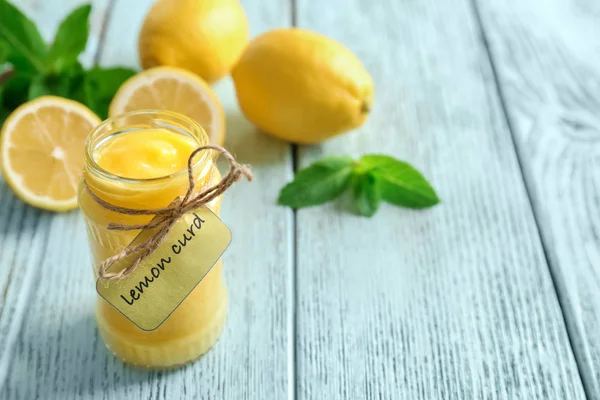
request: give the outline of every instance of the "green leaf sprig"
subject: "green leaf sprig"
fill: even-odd
[[[119,67],[113,68],[104,68],[97,65],[88,70],[84,69],[78,58],[85,49],[88,40],[91,5],[83,5],[72,11],[61,23],[51,45],[45,44],[35,24],[17,8],[6,0],[0,0],[0,124],[16,107],[25,102],[44,95],[54,95],[72,99],[83,103],[103,119],[107,117],[109,103],[119,87],[124,81],[136,73],[133,69]]]
[[[440,202],[435,191],[422,174],[409,164],[386,155],[373,154],[362,156],[358,161],[346,156],[328,156],[317,161],[296,173],[294,180],[286,185],[280,192],[278,203],[295,209],[323,204],[335,199],[344,193],[348,188],[352,188],[353,199],[356,210],[362,216],[370,217],[374,215],[383,201],[399,206],[417,209],[430,207]]]

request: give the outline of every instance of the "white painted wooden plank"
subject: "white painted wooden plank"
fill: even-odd
[[[36,285],[35,280],[38,269],[38,265],[46,249],[46,242],[48,235],[49,216],[27,206],[15,197],[5,182],[0,179],[0,317],[0,389],[5,380],[13,355],[13,349],[19,334],[23,318],[28,306],[28,301]]]
[[[298,211],[297,317],[298,399],[358,399],[583,399],[584,394],[509,133],[497,97],[490,67],[469,0],[369,2],[358,0],[329,0],[326,7],[314,1],[298,0],[297,25],[325,33],[345,43],[360,56],[374,76],[377,90],[373,114],[363,129],[319,146],[300,149],[301,166],[324,154],[384,152],[409,161],[422,170],[438,190],[443,203],[428,211],[413,211],[384,206],[372,220],[353,216],[337,204]]]
[[[600,400],[600,347],[597,339],[600,328],[600,47],[600,5],[597,1],[553,0],[510,1],[488,0],[478,2],[485,36],[489,43],[524,172],[550,265],[553,273],[588,398]]]
[[[36,210],[26,205],[16,198],[0,176],[0,354],[0,398],[2,398],[1,391],[12,364],[14,356],[14,348],[18,342],[23,319],[32,306],[30,301],[38,286],[39,269],[48,249],[47,239],[51,233],[50,225],[54,219],[70,218],[66,216],[56,216]],[[63,0],[54,2],[22,1],[15,3],[27,16],[33,19],[46,40],[51,40],[59,23],[71,9],[85,2],[82,1]],[[97,47],[100,32],[108,4],[108,0],[96,0],[91,18],[90,38],[86,52],[81,58],[82,62],[90,64]]]
[[[292,177],[289,146],[259,133],[240,115],[231,83],[227,80],[218,84],[216,90],[226,109],[228,128],[226,146],[234,152],[241,161],[252,164],[256,182],[238,184],[225,195],[221,216],[233,231],[233,241],[224,258],[226,279],[229,295],[229,316],[225,331],[216,347],[200,361],[179,370],[167,372],[150,372],[127,367],[108,353],[98,335],[93,315],[95,292],[89,263],[87,241],[79,213],[52,220],[48,250],[41,267],[38,287],[30,302],[35,305],[26,316],[4,392],[12,399],[51,398],[70,399],[81,398],[116,399],[243,398],[284,399],[293,391],[293,380],[289,378],[291,348],[291,275],[292,265],[291,212],[275,205],[277,189]],[[101,65],[137,65],[137,32],[151,1],[119,0],[114,6],[100,58]],[[253,34],[272,27],[290,25],[291,11],[287,2],[245,1],[244,5],[248,14]],[[69,276],[57,275],[58,269]]]

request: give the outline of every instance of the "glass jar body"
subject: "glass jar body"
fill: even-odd
[[[143,180],[128,179],[105,172],[94,161],[94,151],[107,138],[134,130],[152,129],[157,127],[193,137],[200,146],[208,143],[205,133],[195,122],[177,114],[158,111],[143,111],[124,115],[107,121],[91,133],[86,146],[86,162],[78,194],[79,204],[84,216],[89,240],[94,275],[98,279],[98,266],[106,259],[120,252],[139,234],[140,230],[128,231],[109,230],[107,226],[112,223],[121,224],[143,224],[149,222],[152,216],[126,215],[105,209],[91,197],[88,188],[97,196],[116,206],[139,209],[154,209],[168,206],[176,197],[184,195],[188,185],[187,170],[169,176]],[[220,259],[200,283],[162,325],[152,331],[144,331],[135,325],[101,297],[97,296],[96,317],[100,333],[110,351],[126,363],[149,368],[167,368],[182,365],[197,359],[211,348],[220,336],[224,326],[227,310],[227,295],[222,272],[222,263]],[[193,165],[197,191],[219,181],[221,177],[210,156],[206,155]],[[207,205],[219,216],[221,199],[217,198]]]

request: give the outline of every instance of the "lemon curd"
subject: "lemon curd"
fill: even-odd
[[[162,129],[147,129],[127,132],[109,139],[94,151],[93,157],[97,164],[103,169],[113,174],[132,179],[152,179],[170,175],[186,168],[189,155],[196,147],[195,141],[191,138]]]
[[[189,156],[196,147],[208,144],[208,138],[201,127],[186,117],[171,112],[139,111],[109,119],[93,131],[87,139],[85,164],[83,178],[94,193],[105,201],[118,206],[140,209],[159,208],[169,205],[176,197],[184,194],[188,186],[187,165]],[[99,330],[108,348],[126,363],[149,368],[166,368],[181,365],[197,359],[212,347],[222,332],[227,311],[227,296],[222,274],[222,265],[220,259],[199,284],[163,324],[153,331],[141,330],[101,297],[97,298],[96,314]],[[118,231],[105,229],[109,223],[132,224],[146,224],[153,216],[124,215],[106,209],[95,202],[82,184],[79,190],[78,200],[85,217],[95,274],[100,263],[119,252],[133,240],[140,231]],[[193,161],[196,190],[219,181],[221,177],[208,152],[204,152]],[[220,207],[220,197],[208,205],[218,215]]]

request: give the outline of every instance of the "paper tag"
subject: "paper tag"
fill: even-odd
[[[99,278],[96,285],[97,291],[103,298],[142,330],[151,331],[159,327],[183,301],[200,282],[219,259],[231,241],[231,230],[209,209],[204,207],[185,215],[175,224],[161,245],[138,266],[131,275],[121,279],[109,280]],[[117,261],[108,268],[112,272],[122,270],[135,259],[134,255]],[[158,228],[145,229],[132,241],[132,245],[139,244],[154,235]]]

